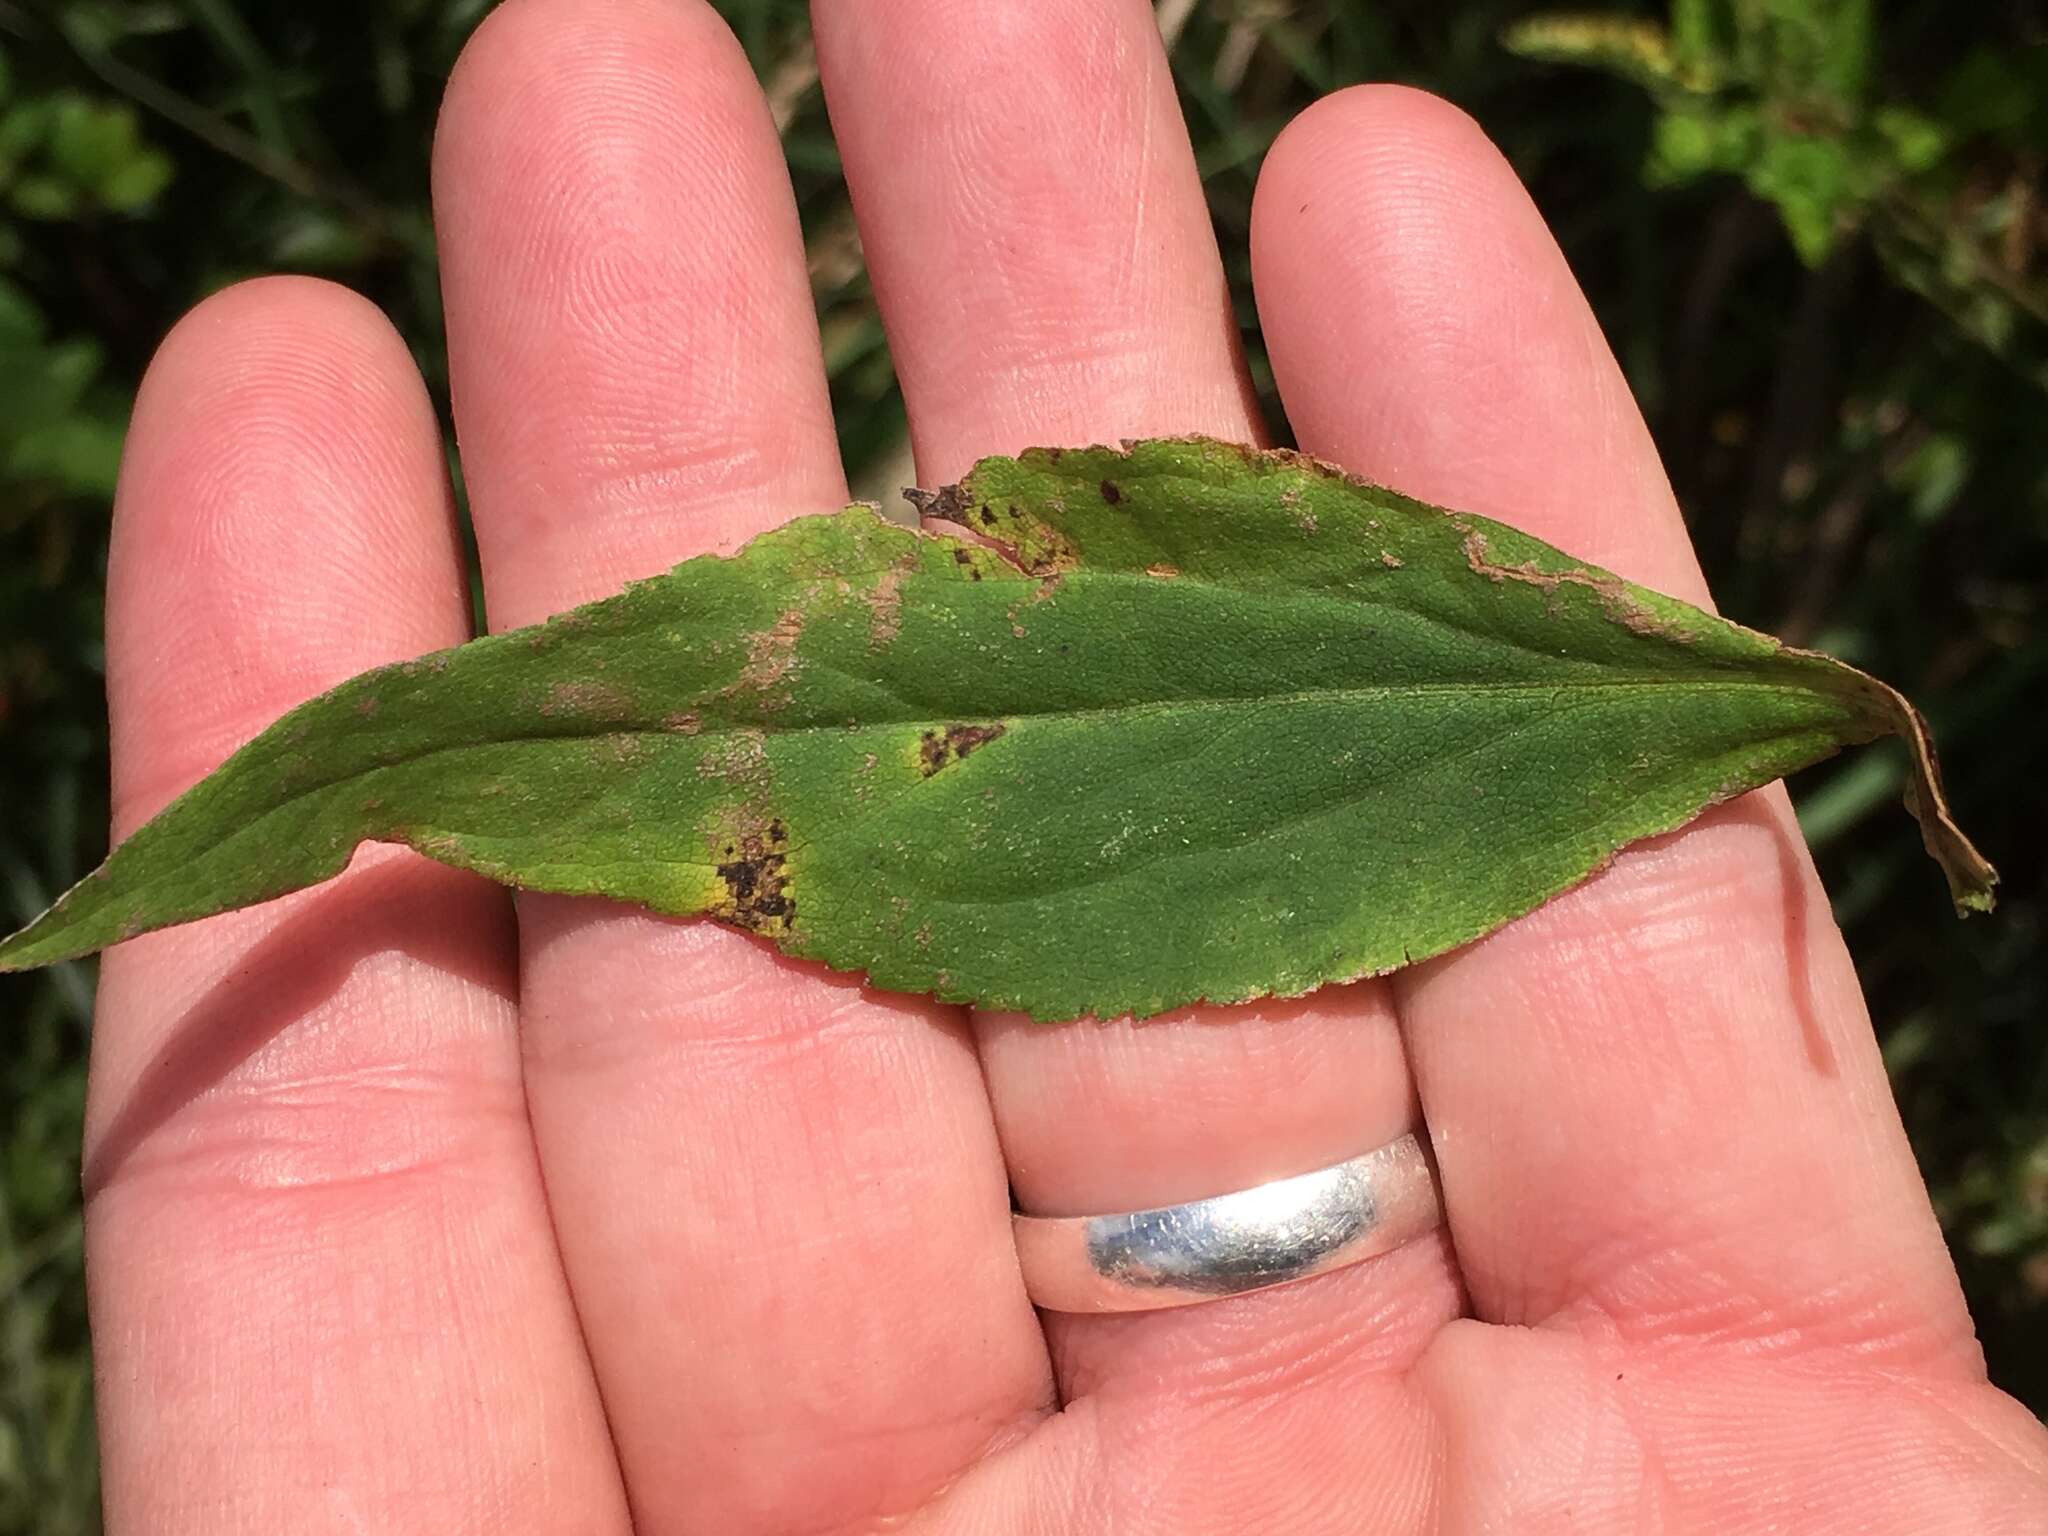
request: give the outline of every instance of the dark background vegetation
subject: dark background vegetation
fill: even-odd
[[[1901,760],[1880,749],[1808,772],[1794,788],[1879,1023],[1894,1082],[1999,1382],[2048,1410],[2048,1040],[2044,1040],[2041,709],[2048,676],[2048,283],[2040,202],[2048,135],[2048,33],[2038,0],[1831,0],[1656,0],[1571,19],[1506,0],[1159,0],[1254,366],[1268,384],[1247,287],[1246,224],[1260,155],[1288,117],[1321,92],[1364,79],[1430,86],[1472,111],[1525,175],[1588,289],[1659,438],[1722,607],[1734,617],[1843,654],[1905,687],[1934,717],[1959,815],[2007,875],[1998,916],[1959,924],[1899,802]],[[360,0],[347,6],[232,0],[0,0],[0,919],[23,921],[102,856],[106,813],[100,605],[110,495],[128,403],[153,346],[182,309],[224,282],[278,270],[322,273],[366,291],[395,317],[445,407],[445,369],[425,152],[448,67],[489,0]],[[78,1147],[93,976],[82,964],[0,985],[0,1532],[72,1533],[97,1528],[96,1468],[79,1240]],[[864,277],[813,69],[801,0],[721,0],[785,124],[849,463],[857,481],[900,454],[902,409]]]

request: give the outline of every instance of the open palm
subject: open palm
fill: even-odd
[[[1989,1385],[1843,950],[1780,792],[1725,806],[1484,942],[1395,978],[1268,1006],[1048,1029],[871,993],[723,930],[587,901],[520,897],[387,848],[324,889],[124,946],[107,960],[90,1095],[89,1256],[110,1528],[119,1536],[244,1532],[1079,1533],[2040,1530],[2048,1520],[2048,1440]],[[798,228],[775,131],[741,52],[702,0],[512,0],[480,29],[449,88],[434,164],[457,423],[493,626],[517,626],[845,496]],[[1149,8],[1142,0],[816,0],[818,57],[927,485],[992,452],[1177,432],[1259,436],[1222,268]],[[362,668],[464,639],[469,608],[433,413],[404,346],[373,308],[331,286],[273,279],[208,300],[164,344],[136,406],[111,556],[109,658],[118,832],[131,829],[288,706]],[[1325,100],[1283,134],[1260,181],[1251,259],[1279,388],[1304,448],[1425,498],[1502,518],[1651,585],[1704,601],[1700,575],[1641,419],[1560,254],[1510,172],[1472,123],[1424,95],[1370,87]],[[1008,1210],[1109,1211],[1219,1192],[1336,1161],[1421,1127],[1440,1164],[1448,1230],[1324,1278],[1166,1313],[1084,1319],[1035,1314],[1020,1285]]]

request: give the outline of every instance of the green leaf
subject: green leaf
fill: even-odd
[[[135,212],[150,203],[173,180],[174,166],[169,156],[155,150],[139,149],[107,174],[97,188],[99,199],[107,209],[119,212]]]
[[[1871,114],[1871,125],[1888,158],[1900,172],[1910,175],[1923,173],[1940,164],[1954,146],[1948,126],[1907,107],[1883,107]]]
[[[80,96],[64,96],[57,101],[48,148],[51,162],[73,185],[87,193],[101,206],[117,212],[132,212],[148,203],[170,181],[174,169],[168,156],[143,142],[136,111],[125,103],[105,104]]]
[[[1847,147],[1840,140],[1790,133],[1772,133],[1764,139],[1761,152],[1745,177],[1753,192],[1775,204],[1797,254],[1809,266],[1819,266],[1830,253],[1846,218],[1855,204],[1854,167]]]
[[[78,212],[80,200],[76,189],[70,182],[44,175],[24,175],[17,179],[8,190],[9,199],[16,212],[27,218],[53,222],[69,219]]]
[[[1850,112],[1858,108],[1867,96],[1874,55],[1873,21],[1870,0],[1834,0],[1816,7],[1811,0],[1797,0],[1785,7],[1780,26],[1803,33],[1802,39],[1807,45],[1800,62],[1810,71],[1811,84]]]
[[[1852,743],[1900,733],[1917,755],[1911,800],[1961,910],[1988,909],[1995,876],[1947,816],[1919,716],[1875,679],[1628,583],[1492,521],[1431,508],[1296,456],[1179,439],[982,461],[961,485],[915,496],[932,526],[912,531],[863,506],[803,520],[543,624],[363,675],[290,713],[137,833],[41,919],[0,946],[0,970],[47,964],[150,930],[281,895],[338,873],[363,839],[397,842],[511,885],[627,898],[671,914],[707,914],[881,985],[1064,1019],[1287,994],[1390,969],[1471,940],[1591,874],[1619,848]]]
[[[1727,49],[1725,34],[1730,19],[1716,0],[1672,0],[1670,11],[1671,48],[1681,65],[1700,68],[1721,60]]]
[[[1756,107],[1745,105],[1727,107],[1689,104],[1660,113],[1653,126],[1651,147],[1645,163],[1645,182],[1653,187],[1682,185],[1714,172],[1745,171],[1756,157],[1763,134],[1762,116]]]

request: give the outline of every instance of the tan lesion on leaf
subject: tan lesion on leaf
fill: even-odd
[[[1462,549],[1470,570],[1494,582],[1517,581],[1536,587],[1554,599],[1561,586],[1574,585],[1593,591],[1608,617],[1634,634],[1689,644],[1693,638],[1665,621],[1638,602],[1620,578],[1581,569],[1545,571],[1532,560],[1506,566],[1490,559],[1486,535],[1455,514],[1450,520],[1463,536]]]
[[[746,787],[761,786],[768,770],[765,733],[754,729],[741,729],[724,733],[714,738],[714,743],[699,761],[697,771],[700,778],[722,780]]]
[[[466,866],[468,853],[467,845],[459,835],[451,832],[432,832],[411,839],[412,846],[419,852],[438,861],[458,866]]]
[[[1278,498],[1279,505],[1287,511],[1298,530],[1305,536],[1311,536],[1316,533],[1318,525],[1316,515],[1303,504],[1303,492],[1300,486],[1288,486],[1280,492]]]
[[[895,639],[900,632],[902,620],[902,588],[905,580],[918,569],[918,557],[914,551],[886,566],[865,598],[871,615],[870,650],[878,650]],[[979,579],[979,570],[970,572],[972,579]],[[959,563],[971,565],[971,557]]]
[[[564,680],[549,685],[539,705],[539,712],[543,717],[595,720],[623,720],[631,717],[635,707],[632,697],[619,687],[591,680]]]
[[[747,657],[734,684],[734,691],[766,695],[791,674],[796,665],[796,649],[806,621],[806,611],[799,605],[784,611],[769,628],[754,635],[748,642]],[[783,702],[764,700],[764,705]]]

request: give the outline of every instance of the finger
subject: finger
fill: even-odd
[[[918,471],[927,484],[956,478],[984,454],[1148,432],[1205,432],[1244,440],[1255,435],[1256,404],[1237,355],[1236,326],[1183,123],[1149,9],[1137,0],[1063,0],[1025,7],[982,0],[817,0],[812,7],[823,81],[909,415]],[[943,100],[902,88],[902,49],[915,43],[919,70]]]
[[[728,931],[583,902],[520,903],[528,1086],[556,1222],[642,1530],[789,1531],[908,1510],[1049,1395],[1043,1345],[1013,1267],[999,1154],[970,1046],[956,1012],[872,996]],[[523,0],[494,12],[461,59],[443,113],[435,168],[457,409],[493,621],[520,624],[844,496],[792,195],[766,107],[738,47],[708,5]]]
[[[113,1532],[484,1531],[515,1507],[537,1527],[623,1531],[623,1499],[552,1238],[522,1101],[514,1027],[510,911],[485,883],[386,849],[315,892],[122,945],[106,958],[93,1044],[87,1151],[89,1277],[108,1528]],[[323,283],[276,279],[227,290],[179,323],[147,372],[125,449],[110,561],[108,656],[116,834],[133,828],[287,708],[362,669],[465,639],[467,600],[433,412],[402,341],[365,301]]]
[[[1606,873],[1482,943],[1398,978],[1397,1001],[1441,1167],[1459,1259],[1480,1316],[1519,1324],[1571,1318],[1675,1347],[1718,1338],[1973,1362],[1967,1319],[1889,1093],[1854,976],[1780,789],[1711,812],[1687,831],[1623,853]],[[1253,264],[1277,378],[1304,447],[1423,498],[1501,518],[1634,579],[1700,600],[1704,586],[1645,427],[1553,240],[1506,164],[1463,115],[1420,93],[1375,88],[1344,93],[1307,112],[1274,146],[1254,205]]]
[[[1227,288],[1152,12],[1138,0],[1070,0],[1034,5],[897,0],[883,5],[814,3],[822,73],[927,485],[954,477],[981,454],[1193,430],[1243,440],[1259,434],[1234,344]],[[1048,1215],[1112,1211],[1211,1194],[1338,1161],[1390,1140],[1412,1124],[1413,1102],[1383,989],[1362,987],[1254,1010],[1197,1009],[1156,1021],[1049,1028],[997,1017],[979,1022],[983,1062],[1019,1204]],[[1456,1303],[1442,1249],[1432,1244],[1280,1291],[1139,1318],[1048,1318],[1064,1395],[1117,1403],[1123,1416],[1165,1399],[1192,1421],[1199,1382],[1257,1355],[1274,1392],[1321,1379],[1333,1389],[1415,1347]],[[899,61],[913,54],[943,87],[944,111],[901,89]],[[1330,1442],[1318,1433],[1290,1443],[1283,1453],[1303,1467],[1329,1462]]]

